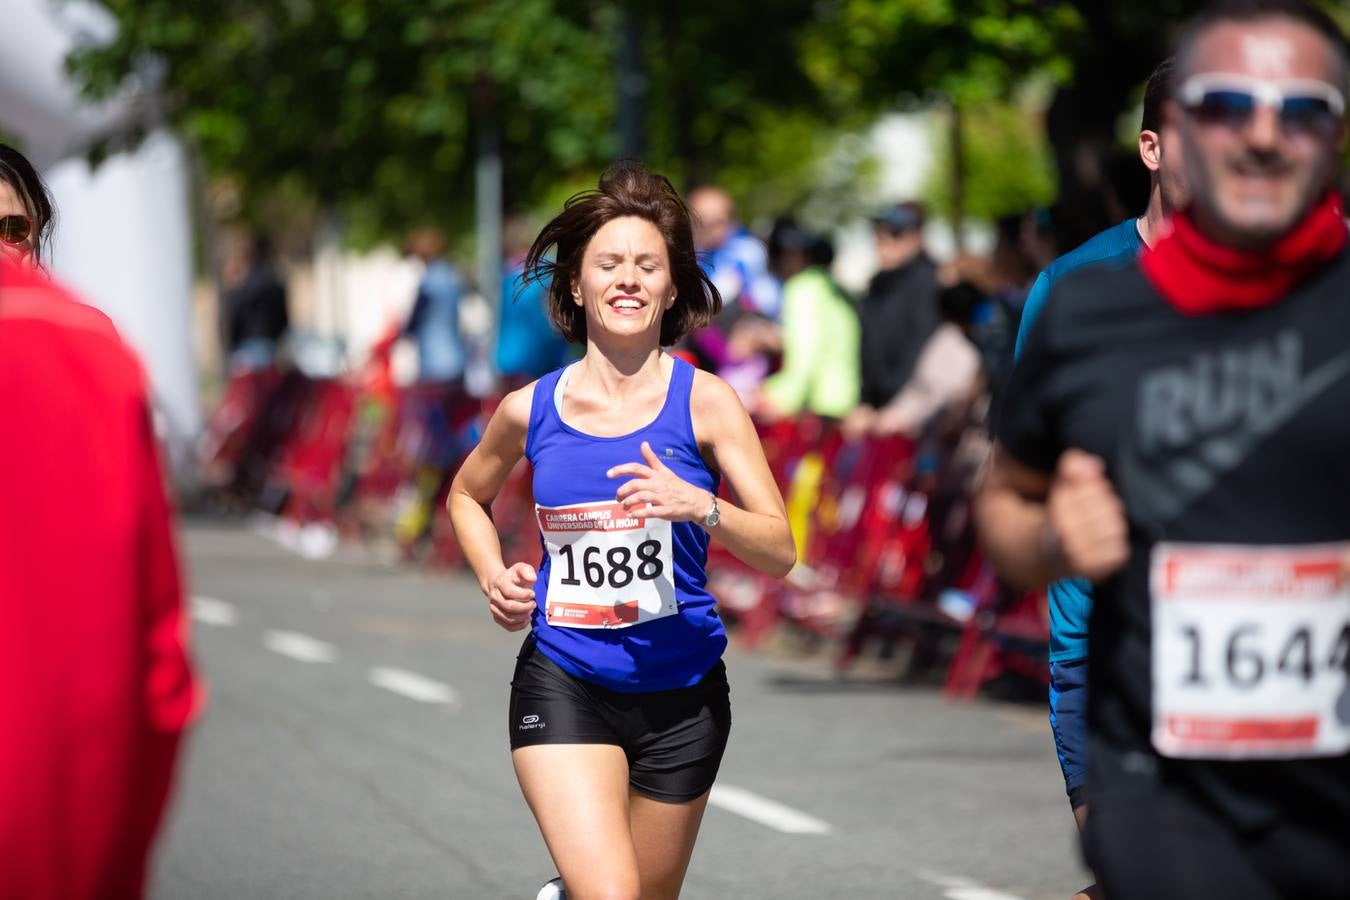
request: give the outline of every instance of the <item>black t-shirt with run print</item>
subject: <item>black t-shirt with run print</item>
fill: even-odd
[[[1350,694],[1345,673],[1350,652],[1350,604],[1334,570],[1338,543],[1350,540],[1350,252],[1343,252],[1274,306],[1191,317],[1172,309],[1135,264],[1073,273],[1057,285],[1015,371],[997,425],[997,437],[1013,459],[1050,474],[1063,450],[1076,447],[1102,457],[1130,522],[1131,555],[1125,569],[1097,588],[1089,635],[1094,797],[1124,796],[1161,782],[1183,786],[1240,827],[1257,827],[1279,817],[1350,828]]]

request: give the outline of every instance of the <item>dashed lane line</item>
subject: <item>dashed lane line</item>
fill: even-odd
[[[293,631],[268,630],[263,633],[262,642],[267,649],[297,661],[309,663],[331,663],[336,661],[338,655],[335,647],[312,637]]]
[[[369,679],[371,684],[418,702],[432,704],[455,705],[459,702],[456,693],[450,686],[406,670],[386,667],[377,667],[370,670]]]
[[[918,872],[921,878],[942,889],[944,897],[948,900],[1023,900],[1018,896],[986,887],[966,878],[927,871]]]
[[[710,793],[709,804],[784,833],[821,835],[832,833],[834,829],[831,825],[815,817],[759,795],[745,789],[725,784],[715,784]]]
[[[222,627],[232,627],[238,623],[238,613],[234,606],[224,601],[214,598],[203,596],[192,596],[189,607],[191,616],[194,620],[203,624]]]

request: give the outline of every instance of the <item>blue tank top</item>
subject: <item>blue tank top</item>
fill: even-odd
[[[689,404],[695,369],[675,358],[666,399],[654,422],[621,437],[597,437],[572,428],[561,418],[561,389],[567,368],[554,371],[536,382],[525,452],[533,467],[533,485],[543,553],[535,589],[537,605],[531,625],[540,651],[570,675],[624,693],[669,690],[695,685],[722,655],[727,643],[725,630],[706,585],[707,532],[695,523],[634,518],[615,503],[615,493],[624,480],[606,478],[607,469],[624,463],[644,461],[639,447],[644,440],[679,478],[716,494],[720,479],[705,464],[694,435]]]

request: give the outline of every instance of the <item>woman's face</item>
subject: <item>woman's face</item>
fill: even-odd
[[[636,217],[622,217],[610,221],[601,227],[586,246],[579,271],[572,284],[574,301],[585,309],[588,335],[594,338],[602,334],[627,337],[647,337],[655,345],[659,344],[661,316],[673,305],[676,295],[666,243],[659,230],[649,221]]]
[[[33,248],[34,224],[20,196],[8,182],[0,180],[0,253],[11,259],[30,264]]]

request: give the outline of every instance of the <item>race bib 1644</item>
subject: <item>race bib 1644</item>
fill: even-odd
[[[1233,759],[1273,759],[1337,755],[1350,751],[1350,684],[1346,681],[1350,655],[1350,587],[1340,574],[1344,544],[1288,547],[1162,543],[1154,547],[1151,562],[1153,745],[1164,756]]]

